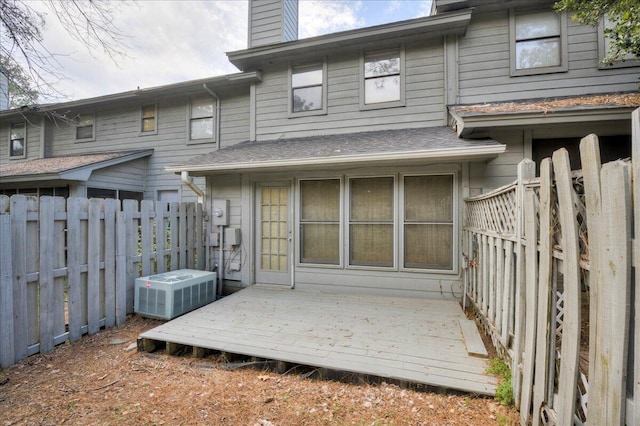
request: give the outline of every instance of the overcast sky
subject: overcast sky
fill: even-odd
[[[63,55],[60,59],[66,79],[58,84],[61,92],[74,100],[195,79],[237,72],[236,68],[228,62],[225,52],[245,49],[247,45],[247,0],[218,0],[198,1],[140,0],[136,2],[122,5],[114,23],[127,37],[127,57],[118,58],[117,65],[98,52],[88,53],[86,48],[69,38],[53,16],[49,14],[43,35],[46,44],[52,52]],[[300,0],[299,13],[299,39],[323,34],[419,17],[428,15],[432,0]]]

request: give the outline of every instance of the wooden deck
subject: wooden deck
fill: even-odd
[[[195,352],[202,348],[306,365],[396,379],[434,386],[481,394],[491,395],[495,393],[496,379],[485,373],[487,359],[469,355],[460,325],[467,319],[456,301],[431,300],[304,292],[299,290],[281,289],[257,285],[238,292],[141,334],[138,347],[142,349],[155,341],[168,343],[167,348],[174,344],[192,346]]]

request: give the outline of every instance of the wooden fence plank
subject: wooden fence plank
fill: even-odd
[[[54,323],[54,331],[56,344],[60,343],[59,339],[67,340],[66,320],[66,268],[66,204],[66,200],[62,197],[54,197],[54,213],[55,217],[54,228],[54,268],[58,270],[65,270],[65,275],[54,276],[54,296],[52,303],[54,307],[53,312],[52,319]]]
[[[171,252],[171,270],[175,270],[180,269],[179,248],[179,203],[170,203],[170,230]]]
[[[48,196],[40,197],[39,204],[39,258],[39,292],[38,296],[39,306],[39,334],[40,352],[45,353],[50,352],[54,347],[53,309],[52,302],[54,295],[54,285],[53,278],[55,242],[54,237],[54,202],[53,197]]]
[[[153,242],[153,229],[151,220],[154,213],[154,202],[149,200],[144,200],[141,202],[140,213],[141,243],[141,259],[142,269],[141,276],[150,276],[153,272],[151,266],[151,253],[154,251],[152,246]]]
[[[498,238],[496,244],[497,259],[496,260],[496,292],[494,301],[495,309],[495,328],[498,335],[501,335],[502,321],[502,313],[503,305],[502,301],[504,297],[504,261],[505,257],[504,248],[504,241],[502,238]]]
[[[116,273],[115,292],[116,296],[115,301],[115,317],[117,326],[125,323],[127,311],[127,269],[128,265],[127,254],[128,243],[127,238],[127,213],[124,211],[116,211]]]
[[[127,234],[126,261],[127,266],[126,271],[126,297],[127,305],[126,312],[129,313],[133,312],[134,306],[134,291],[135,279],[138,275],[137,268],[137,264],[134,260],[138,250],[138,230],[139,220],[135,217],[138,210],[138,202],[135,200],[123,200],[123,209],[125,212]]]
[[[538,265],[536,209],[535,202],[537,194],[530,188],[524,195],[524,215],[526,244],[525,259],[526,263],[525,282],[525,295],[526,299],[525,318],[525,327],[526,333],[524,337],[525,342],[524,346],[522,388],[520,403],[520,420],[522,425],[528,424],[530,417],[530,411],[533,381],[534,363],[536,351],[535,345],[537,306],[537,273]]]
[[[158,201],[155,208],[156,216],[156,263],[157,273],[162,273],[167,271],[167,261],[165,253],[167,237],[166,229],[166,217],[168,209],[168,204],[165,202]]]
[[[116,288],[116,213],[119,208],[119,201],[114,199],[106,199],[104,203],[104,218],[103,222],[104,238],[104,269],[103,273],[104,285],[104,306],[105,328],[110,328],[116,325],[116,299],[117,295]]]
[[[80,263],[81,252],[80,243],[81,234],[80,230],[81,214],[86,200],[75,197],[71,197],[67,199],[67,247],[68,269],[68,300],[67,304],[70,339],[73,342],[79,340],[82,335],[81,327],[83,326],[82,315],[81,272]]]
[[[98,332],[100,328],[101,311],[100,311],[102,295],[100,293],[100,250],[103,238],[101,230],[101,226],[100,215],[104,208],[104,200],[95,198],[89,200],[88,219],[88,249],[87,299],[87,315],[88,333],[92,335]]]
[[[488,317],[491,324],[495,324],[495,308],[496,286],[496,241],[495,237],[488,237],[489,259],[489,268],[488,291]]]
[[[595,352],[597,345],[597,330],[606,319],[597,317],[600,287],[602,283],[600,276],[599,254],[600,250],[599,236],[601,235],[601,188],[600,175],[601,163],[599,143],[597,136],[589,135],[580,141],[580,151],[585,192],[586,215],[588,230],[589,254],[590,271],[589,276],[589,316],[590,320],[589,337],[589,377],[594,378],[596,365],[595,358]],[[600,389],[594,386],[589,388],[589,412],[601,412],[603,400],[599,394]]]
[[[595,354],[596,364],[590,389],[595,387],[601,399],[601,411],[589,409],[588,416],[590,424],[624,424],[626,391],[626,358],[628,347],[630,289],[631,273],[631,194],[629,166],[621,160],[603,165],[601,174],[602,216],[601,215],[602,230],[599,239],[602,249],[599,254],[600,258],[602,284],[599,295],[597,318],[607,318],[606,323],[599,323],[596,339],[597,345]]]
[[[11,216],[3,213],[0,207],[0,368],[6,368],[12,365],[16,360],[14,321],[14,299],[12,253],[11,222]]]
[[[558,425],[572,425],[576,407],[577,381],[579,348],[581,325],[580,319],[581,315],[580,272],[578,234],[571,171],[568,152],[564,148],[554,152],[553,157],[554,172],[556,177],[560,224],[562,232],[563,252],[564,315],[561,345],[561,357],[558,387],[559,400],[556,408],[558,413]]]
[[[187,203],[187,227],[186,231],[187,235],[187,239],[186,243],[187,247],[187,268],[191,269],[195,269],[195,250],[196,246],[195,241],[195,214],[194,203]]]
[[[640,424],[640,108],[633,111],[632,116],[632,136],[633,180],[633,193],[634,207],[633,205],[635,230],[634,237],[634,246],[635,284],[635,299],[634,306],[635,310],[634,335],[634,371],[628,373],[634,375],[632,383],[634,383],[633,391],[634,397],[634,406],[632,420],[629,424]]]
[[[500,335],[502,344],[505,348],[509,348],[509,336],[513,314],[514,287],[513,264],[513,257],[514,253],[513,246],[513,242],[507,240],[505,243],[504,280],[503,278],[504,284],[503,292],[504,296],[502,302],[502,328],[500,331]]]
[[[482,235],[480,248],[481,256],[480,255],[481,263],[480,271],[481,275],[481,307],[483,315],[487,318],[488,312],[488,298],[489,290],[488,292],[489,280],[489,264],[488,235]]]
[[[195,229],[197,264],[197,269],[206,270],[205,259],[204,229],[204,220],[203,207],[201,203],[196,203],[196,219],[194,225]]]
[[[547,158],[542,161],[540,168],[540,187],[539,196],[540,200],[539,215],[539,258],[538,281],[538,305],[536,335],[536,350],[533,398],[533,425],[541,425],[541,410],[548,401],[547,385],[549,354],[549,340],[551,336],[552,305],[551,290],[552,257],[553,249],[551,240],[553,232],[552,213],[552,196],[553,180],[551,160]]]
[[[178,238],[179,252],[179,269],[187,268],[187,212],[186,203],[180,203],[179,208]]]
[[[519,407],[522,385],[521,365],[524,342],[524,315],[526,303],[524,280],[525,262],[524,258],[523,235],[524,226],[523,221],[524,215],[522,209],[524,197],[524,181],[535,176],[535,163],[528,159],[524,159],[518,165],[516,191],[516,195],[517,199],[516,204],[517,208],[516,217],[516,271],[514,306],[514,338],[512,368],[512,379],[514,400],[517,407]]]

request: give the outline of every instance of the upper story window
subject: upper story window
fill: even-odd
[[[12,123],[10,129],[9,152],[9,156],[12,158],[24,158],[26,155],[26,127],[25,123]]]
[[[404,60],[403,49],[394,49],[381,52],[371,52],[363,54],[362,67],[362,82],[361,107],[376,107],[399,106],[404,105],[404,77],[403,64]]]
[[[292,65],[290,82],[291,86],[290,110],[293,115],[299,115],[303,113],[311,112],[316,114],[321,113],[326,113],[326,95],[327,91],[326,84],[326,64],[324,60],[318,62],[301,65]]]
[[[157,108],[155,104],[148,105],[143,105],[141,112],[141,133],[154,133],[157,131],[156,126]]]
[[[210,98],[191,100],[189,115],[189,140],[194,141],[208,142],[214,140],[214,100]]]
[[[95,117],[92,115],[82,115],[77,119],[76,126],[76,140],[93,140],[95,137]]]
[[[567,71],[566,48],[566,18],[564,14],[560,15],[552,10],[548,11],[539,11],[528,13],[520,13],[512,14],[510,21],[511,31],[512,57],[511,74],[515,76]]]
[[[607,29],[615,28],[615,21],[610,20],[607,15],[605,15],[598,27],[598,42],[600,66],[602,68],[615,68],[636,66],[640,66],[640,58],[637,57],[630,53],[621,58],[616,60],[611,63],[605,63],[603,62],[610,53],[612,48],[611,43],[611,39],[607,34]]]

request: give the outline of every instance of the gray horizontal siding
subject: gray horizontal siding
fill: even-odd
[[[86,185],[90,187],[113,189],[132,191],[143,192],[147,165],[147,158],[136,160],[94,171]]]
[[[405,106],[360,111],[359,52],[353,50],[349,56],[341,55],[331,55],[327,58],[328,98],[326,115],[288,117],[288,67],[284,64],[265,69],[263,82],[257,86],[256,97],[257,112],[256,123],[258,140],[268,140],[283,137],[301,137],[322,134],[339,134],[369,130],[377,130],[421,127],[442,125],[445,119],[443,103],[444,92],[443,83],[444,76],[443,51],[441,41],[410,44],[405,47]]]
[[[283,25],[284,18],[283,15],[284,11],[280,0],[263,0],[259,1],[249,1],[249,47],[254,47],[283,41],[283,34],[284,30]]]
[[[484,15],[475,15],[465,36],[460,39],[459,56],[459,104],[502,101],[548,97],[583,95],[587,93],[602,93],[637,90],[639,68],[598,69],[598,52],[597,29],[578,24],[569,19],[568,26],[568,72],[528,76],[510,77],[509,17],[507,11]]]
[[[24,161],[35,159],[40,157],[41,143],[41,130],[40,121],[31,119],[32,122],[24,120],[15,120],[14,123],[25,123],[26,133],[26,158],[15,158],[9,159],[9,150],[11,122],[8,120],[3,120],[0,124],[0,165],[12,164]]]

